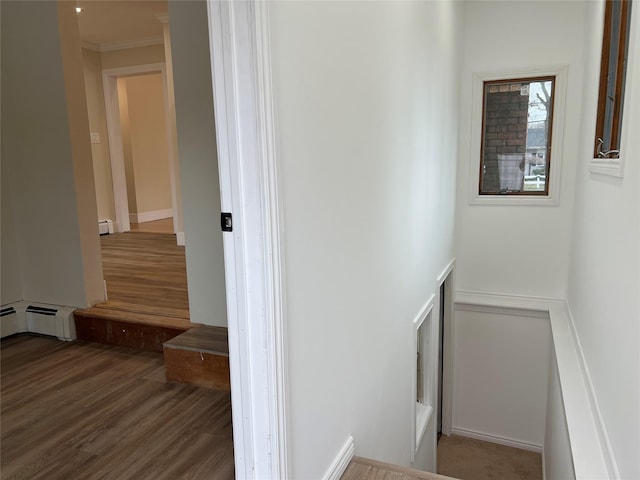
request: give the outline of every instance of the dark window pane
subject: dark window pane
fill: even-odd
[[[484,83],[483,122],[482,147],[479,194],[548,195],[553,97],[554,77],[545,77],[532,79],[517,79]]]

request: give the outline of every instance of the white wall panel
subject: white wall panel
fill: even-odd
[[[551,342],[551,335],[548,315],[539,312],[519,313],[513,310],[462,305],[456,305],[454,325],[453,428],[463,434],[486,435],[489,440],[493,437],[497,442],[518,444],[522,447],[541,449],[544,439],[545,418],[547,395],[547,383]]]

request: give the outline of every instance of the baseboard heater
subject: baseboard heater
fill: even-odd
[[[74,307],[60,306],[22,301],[0,307],[0,338],[26,332],[52,336],[68,341],[76,339],[75,321],[73,315]]]
[[[114,229],[112,220],[101,220],[103,221],[99,221],[98,225],[99,235],[103,235],[112,234],[114,233]]]
[[[16,312],[15,308],[11,306],[12,307],[4,307],[0,309],[0,318],[8,315],[15,314]]]

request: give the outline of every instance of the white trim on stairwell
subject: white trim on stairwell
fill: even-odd
[[[578,335],[568,303],[564,299],[547,298],[479,292],[457,291],[455,301],[456,305],[475,305],[490,308],[500,308],[533,311],[548,312],[552,335],[552,345],[556,355],[558,371],[576,479],[619,479],[620,477],[597,401]]]
[[[355,453],[354,440],[352,436],[349,436],[347,440],[333,461],[330,467],[324,475],[323,480],[339,480],[345,472]]]
[[[487,433],[475,431],[470,429],[466,429],[453,427],[451,433],[455,435],[469,438],[488,442],[534,452],[542,453],[543,449],[542,445],[528,443],[506,437],[493,435]]]

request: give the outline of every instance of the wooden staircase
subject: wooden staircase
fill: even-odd
[[[79,309],[74,312],[78,340],[116,345],[143,350],[163,353],[166,372],[166,380],[196,385],[212,389],[230,391],[227,328],[191,324],[189,317],[189,311],[162,307],[161,308],[114,301],[108,301],[88,309]]]

